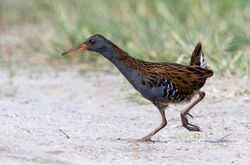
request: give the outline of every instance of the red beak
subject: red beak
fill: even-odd
[[[76,47],[72,48],[67,51],[63,52],[61,55],[63,56],[76,51],[81,50],[86,50],[87,49],[87,45],[84,43],[82,44],[78,47]]]

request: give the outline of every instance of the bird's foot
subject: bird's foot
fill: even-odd
[[[193,119],[193,116],[188,113],[188,114],[183,116],[181,116],[182,121],[182,125],[187,129],[190,131],[200,131],[200,128],[197,126],[189,123],[187,119],[187,116],[188,115],[192,117]]]
[[[151,135],[148,135],[142,138],[143,139],[139,139],[136,141],[142,142],[146,142],[151,141],[151,137],[154,135],[149,134]]]

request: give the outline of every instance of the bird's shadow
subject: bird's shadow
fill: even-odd
[[[140,139],[126,138],[99,138],[96,140],[105,140],[113,142],[119,142],[132,143],[153,144],[151,143],[155,144],[153,143],[166,144],[171,142],[175,142],[172,140],[160,140],[160,139],[144,141]],[[219,139],[213,140],[203,140],[198,142],[202,143],[219,144],[221,144],[233,142],[233,141],[228,140],[227,137],[228,137],[232,134],[230,133],[226,135],[225,135]],[[197,144],[197,141],[196,142]]]
[[[233,141],[226,139],[230,136],[231,136],[232,133],[230,133],[225,135],[219,139],[215,140],[205,140],[201,142],[207,143],[216,144],[220,144],[233,142]]]
[[[200,142],[204,143],[217,144],[222,144],[234,142],[235,141],[225,140],[205,140]]]
[[[121,141],[133,143],[167,143],[170,141],[162,140],[157,139],[159,140],[152,140],[144,141],[140,139],[134,139],[130,138],[132,139],[128,138],[124,139],[126,138],[119,138],[115,140],[117,141]]]
[[[126,138],[98,138],[95,140],[106,141],[115,142],[119,142],[134,143],[167,143],[171,141],[162,140],[156,139],[158,140],[152,140],[144,141],[140,139]]]

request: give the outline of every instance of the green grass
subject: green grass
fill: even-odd
[[[63,51],[72,46],[77,45],[93,34],[98,33],[102,34],[135,57],[146,60],[159,61],[170,61],[188,64],[192,50],[198,41],[203,41],[208,66],[216,72],[223,75],[237,74],[244,75],[249,75],[250,57],[250,1],[244,0],[191,0],[187,1],[183,0],[159,0],[155,1],[147,0],[141,0],[137,1],[133,0],[122,1],[110,0],[105,1],[95,0],[88,1],[80,0],[54,0],[32,1],[24,0],[24,5],[20,3],[16,6],[10,6],[15,9],[13,12],[20,10],[25,11],[20,19],[23,20],[31,20],[39,26],[47,23],[53,32],[40,48],[34,50],[45,52],[52,57],[57,57]],[[91,54],[82,59],[87,62],[94,62],[100,58],[97,54],[87,52],[83,54]]]

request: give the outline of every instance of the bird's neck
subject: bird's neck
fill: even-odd
[[[136,88],[137,88],[136,84],[140,84],[136,81],[140,81],[139,77],[140,73],[139,74],[138,66],[136,66],[138,60],[130,56],[123,50],[110,41],[110,43],[107,49],[103,50],[100,52],[103,56],[113,63],[118,69],[132,85]]]
[[[125,51],[121,49],[113,43],[111,41],[107,40],[107,42],[106,47],[98,51],[98,53],[102,54],[102,55],[113,63],[113,61],[119,60],[123,60],[129,58],[131,58]]]

